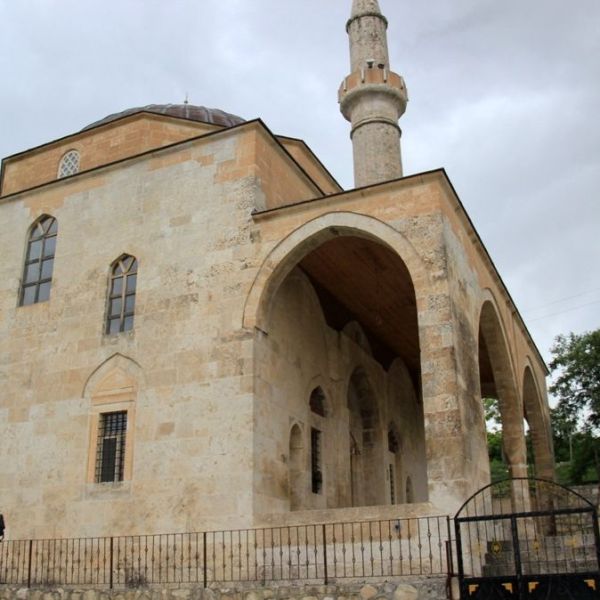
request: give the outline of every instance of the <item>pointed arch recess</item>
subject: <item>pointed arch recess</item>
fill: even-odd
[[[304,496],[303,475],[304,471],[305,455],[304,444],[302,428],[298,423],[294,423],[290,429],[289,438],[288,474],[289,482],[289,493],[290,511],[302,509],[305,501]]]
[[[135,442],[135,432],[136,402],[142,371],[138,363],[119,353],[115,353],[96,368],[90,375],[85,383],[82,396],[88,401],[89,419],[89,438],[86,480],[89,484],[107,481],[98,477],[98,464],[103,437],[102,432],[103,419],[112,413],[122,413],[125,424],[121,452],[122,459],[119,477],[113,481],[130,481],[133,473],[133,450]]]
[[[364,369],[360,367],[353,371],[349,379],[347,395],[347,406],[349,413],[349,435],[351,506],[369,506],[386,503],[385,498],[385,488],[382,473],[384,446],[383,433],[381,423],[381,410],[373,385]]]
[[[82,397],[89,399],[97,389],[102,387],[102,383],[107,380],[111,372],[115,372],[120,371],[130,376],[132,380],[139,382],[143,375],[143,371],[141,365],[135,360],[120,353],[114,353],[92,370],[85,383],[83,388]]]

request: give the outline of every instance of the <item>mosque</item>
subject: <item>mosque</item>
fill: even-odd
[[[399,120],[408,104],[405,80],[391,69],[386,37],[387,23],[376,0],[354,0],[347,26],[352,67],[338,90],[341,113],[350,122],[356,187],[345,191],[302,140],[275,134],[259,119],[247,121],[219,110],[190,105],[149,105],[113,114],[67,136],[3,159],[0,183],[0,272],[0,489],[7,539],[125,535],[409,515],[452,514],[466,498],[490,481],[482,398],[498,398],[502,420],[504,451],[512,476],[528,473],[524,422],[532,434],[536,476],[553,479],[554,465],[544,363],[502,279],[443,168],[406,176],[402,172]]]

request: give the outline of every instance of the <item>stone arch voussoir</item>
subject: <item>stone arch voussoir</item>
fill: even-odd
[[[243,328],[250,329],[256,327],[266,331],[271,301],[280,284],[291,270],[303,257],[326,241],[339,236],[349,235],[366,238],[385,246],[397,254],[406,265],[414,286],[418,310],[423,306],[429,277],[425,265],[413,246],[405,236],[389,225],[375,218],[356,213],[342,212],[332,212],[313,219],[292,231],[273,248],[263,262],[249,292],[244,309]]]

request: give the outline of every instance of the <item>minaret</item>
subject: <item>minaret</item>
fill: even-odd
[[[400,146],[401,131],[397,122],[406,109],[407,93],[403,78],[390,70],[386,32],[388,23],[382,14],[377,0],[353,0],[352,12],[346,26],[350,42],[351,74],[343,81],[339,91],[339,100],[342,114],[352,124],[351,137],[353,145],[355,186],[360,187],[402,177],[402,168]]]

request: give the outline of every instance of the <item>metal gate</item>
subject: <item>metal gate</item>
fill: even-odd
[[[458,570],[462,600],[526,599],[531,600],[600,599],[600,540],[597,509],[593,504],[574,491],[550,481],[537,479],[515,478],[493,483],[481,489],[464,503],[455,518]]]

